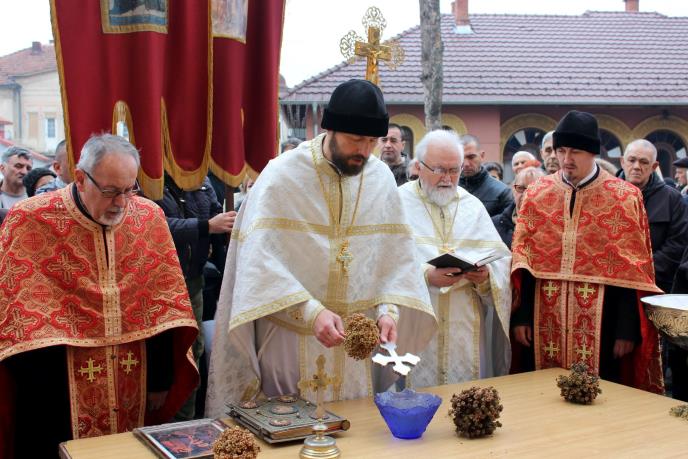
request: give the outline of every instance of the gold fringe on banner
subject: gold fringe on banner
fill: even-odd
[[[50,5],[51,21],[54,39],[54,46],[59,76],[61,100],[62,99],[64,128],[68,160],[68,166],[71,174],[73,174],[76,163],[75,157],[74,146],[72,146],[69,119],[69,114],[68,101],[65,87],[64,66],[61,45],[61,41],[56,10],[55,0],[50,0]]]

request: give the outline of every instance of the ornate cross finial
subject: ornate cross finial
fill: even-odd
[[[400,375],[405,376],[408,374],[411,368],[407,363],[413,365],[417,365],[420,360],[420,357],[407,353],[403,356],[399,356],[396,351],[396,343],[386,343],[379,346],[389,352],[390,356],[385,356],[379,353],[375,355],[372,359],[373,362],[383,366],[393,362],[394,363],[393,370]]]
[[[387,24],[380,10],[375,7],[370,7],[364,17],[362,23],[367,32],[367,41],[351,30],[340,40],[340,49],[344,57],[351,63],[355,62],[357,57],[367,58],[366,79],[379,86],[379,61],[384,61],[391,70],[395,70],[404,60],[404,49],[396,42],[387,42],[381,45],[380,40],[382,33]]]
[[[323,419],[325,415],[325,410],[323,404],[324,390],[327,386],[332,385],[336,389],[341,383],[339,376],[329,376],[325,371],[325,362],[326,360],[323,354],[320,354],[316,361],[317,370],[312,379],[304,379],[298,382],[298,387],[302,392],[309,389],[316,392],[317,400],[317,406],[315,416],[318,419]]]

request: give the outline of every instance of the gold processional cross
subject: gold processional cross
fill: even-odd
[[[363,18],[362,23],[367,32],[367,41],[351,29],[340,41],[340,51],[350,64],[354,63],[358,57],[367,59],[366,72],[366,79],[379,86],[379,61],[384,61],[391,70],[395,70],[404,60],[404,49],[396,42],[379,43],[382,32],[387,24],[380,10],[376,7],[370,7]]]
[[[339,376],[328,376],[324,369],[326,360],[323,354],[320,354],[316,361],[317,368],[317,372],[313,375],[313,379],[304,379],[298,382],[298,387],[302,392],[309,389],[316,392],[316,405],[315,418],[321,420],[325,418],[325,410],[323,405],[324,391],[327,386],[332,385],[335,390],[340,386],[341,382]]]

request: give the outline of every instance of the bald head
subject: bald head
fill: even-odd
[[[645,139],[637,139],[628,144],[621,159],[621,163],[626,181],[631,183],[641,189],[645,187],[649,181],[652,174],[657,168],[659,164],[657,161],[657,151],[654,145]]]
[[[54,160],[52,165],[53,169],[60,179],[66,184],[71,183],[72,181],[71,171],[69,165],[66,141],[64,140],[57,145],[55,152]]]
[[[627,152],[632,151],[644,150],[648,152],[651,156],[651,162],[655,162],[657,159],[657,149],[652,143],[645,139],[636,139],[628,144],[624,152],[624,156],[626,156]]]

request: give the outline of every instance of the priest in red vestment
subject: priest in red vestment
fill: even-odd
[[[513,243],[512,282],[515,289],[511,326],[515,348],[513,371],[560,367],[569,368],[573,362],[583,361],[602,378],[659,393],[664,392],[656,329],[647,319],[639,298],[648,293],[662,292],[655,284],[648,224],[640,189],[599,169],[594,160],[600,149],[599,131],[596,119],[589,113],[570,111],[559,123],[553,135],[553,145],[562,168],[559,173],[543,177],[528,187],[521,203]]]
[[[162,211],[152,202],[137,196],[138,151],[123,138],[106,134],[92,137],[84,145],[75,173],[75,182],[66,188],[25,200],[11,209],[0,231],[0,419],[0,457],[56,457],[60,441],[127,431],[139,426],[169,421],[196,385],[199,376],[188,351],[198,331],[172,239]]]

